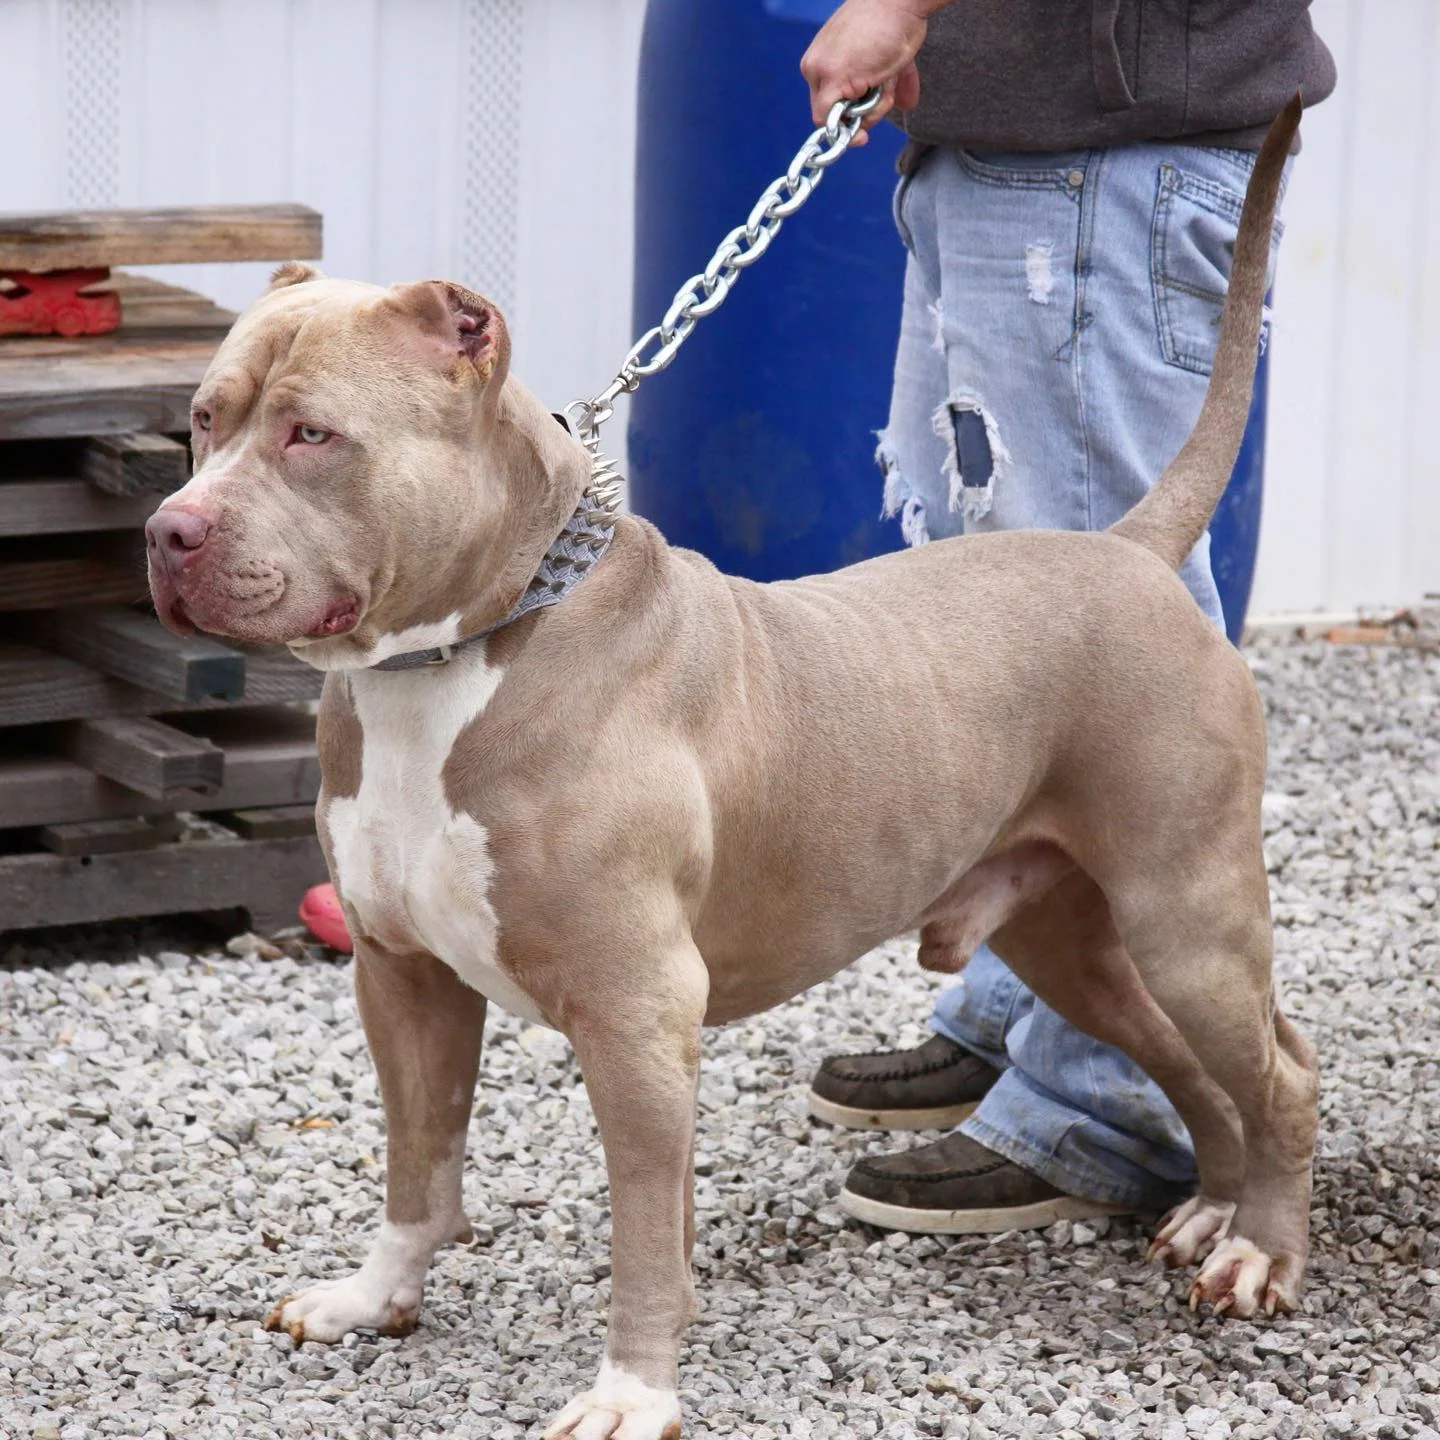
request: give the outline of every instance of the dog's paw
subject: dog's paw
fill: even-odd
[[[1201,1270],[1190,1293],[1190,1308],[1195,1311],[1202,1302],[1210,1303],[1214,1315],[1250,1318],[1262,1310],[1268,1316],[1296,1311],[1299,1304],[1300,1263],[1291,1257],[1274,1258],[1243,1237],[1236,1235],[1225,1239],[1211,1254]]]
[[[322,1282],[279,1303],[264,1322],[266,1330],[287,1332],[297,1346],[308,1340],[333,1344],[351,1331],[365,1329],[391,1336],[407,1335],[416,1327],[422,1291],[419,1285],[380,1284],[363,1269],[344,1279]]]
[[[1204,1259],[1225,1236],[1235,1210],[1235,1203],[1211,1200],[1198,1194],[1167,1215],[1150,1247],[1148,1258],[1162,1261],[1171,1268],[1187,1267]]]
[[[567,1404],[543,1432],[542,1440],[678,1440],[682,1432],[679,1401],[675,1391],[655,1388],[607,1360],[603,1363],[594,1388]]]

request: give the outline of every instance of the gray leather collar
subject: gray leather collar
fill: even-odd
[[[450,644],[394,655],[367,667],[377,671],[398,671],[449,663],[454,655],[537,610],[558,604],[577,586],[610,547],[619,510],[619,483],[612,464],[592,451],[591,476],[578,505],[542,559],[536,574],[510,613],[485,630]],[[554,416],[568,431],[570,427],[561,415]]]

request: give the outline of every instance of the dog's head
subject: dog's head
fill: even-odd
[[[458,284],[425,281],[389,289],[326,277],[293,262],[278,269],[269,291],[235,323],[195,394],[192,412],[193,478],[159,508],[147,526],[150,586],[157,611],[167,626],[184,634],[197,629],[250,642],[287,644],[323,669],[366,664],[402,649],[447,643],[503,616],[585,484],[584,453],[508,375],[510,342],[496,306]]]

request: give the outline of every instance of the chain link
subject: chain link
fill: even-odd
[[[827,169],[846,152],[867,115],[880,103],[881,91],[875,87],[857,101],[839,101],[831,108],[824,125],[814,131],[797,152],[786,171],[764,190],[745,221],[724,237],[705,269],[682,284],[660,323],[642,335],[625,357],[614,380],[592,400],[571,402],[565,412],[572,417],[577,435],[598,461],[598,429],[613,413],[613,403],[619,395],[635,391],[642,379],[666,369],[699,321],[720,308],[742,271],[763,256],[786,220],[805,204]]]

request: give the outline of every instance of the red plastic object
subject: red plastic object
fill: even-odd
[[[99,335],[114,331],[121,322],[121,304],[118,295],[108,290],[85,295],[78,292],[110,277],[107,267],[33,272],[10,270],[0,271],[0,280],[11,282],[0,290],[0,335],[59,335],[70,338],[82,335]]]
[[[316,937],[335,950],[348,954],[353,953],[353,942],[333,884],[326,883],[312,887],[304,896],[299,909],[300,918]]]

